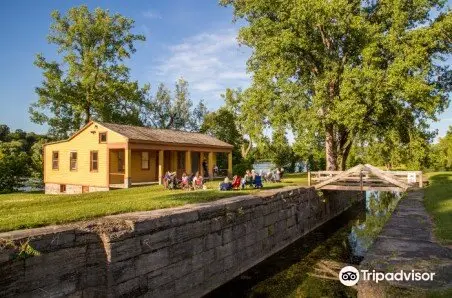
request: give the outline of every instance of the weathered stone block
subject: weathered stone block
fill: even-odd
[[[208,265],[209,264],[215,261],[215,249],[211,249],[198,254],[193,256],[192,259],[192,265],[193,269],[198,269]]]
[[[120,261],[126,259],[132,258],[141,254],[142,253],[140,239],[137,237],[132,238],[126,239],[122,241],[114,242],[110,243],[110,253],[112,262],[116,261]]]
[[[274,224],[278,219],[278,212],[272,212],[274,213],[267,214],[264,218],[264,226],[268,226]]]
[[[203,236],[208,233],[209,229],[210,229],[208,221],[201,221],[203,222],[198,222],[192,223],[179,227],[177,227],[174,236],[173,243],[177,243],[184,242],[191,239],[196,238]]]
[[[182,295],[186,293],[186,291],[190,289],[195,287],[203,282],[204,278],[204,270],[200,269],[193,272],[175,281],[175,294],[178,295]]]
[[[193,263],[192,258],[188,258],[180,261],[176,263],[171,264],[171,265],[161,269],[165,270],[166,269],[167,271],[171,276],[173,280],[177,279],[183,276],[188,274],[194,270],[193,267]]]
[[[134,222],[134,227],[135,233],[140,234],[149,234],[156,231],[171,227],[171,218],[168,216],[163,216],[159,217],[137,221]]]
[[[169,264],[170,260],[169,259],[169,248],[164,248],[152,253],[144,254],[140,255],[135,261],[135,267],[138,275],[142,275],[152,271],[156,270]]]
[[[74,248],[68,248],[28,258],[25,261],[24,291],[27,291],[43,287],[52,281],[58,280],[58,276],[66,275],[68,276],[77,272],[81,272],[85,265],[86,255],[85,257],[86,247],[76,247]]]
[[[232,255],[225,257],[224,262],[224,270],[227,270],[234,267],[235,266],[239,264],[239,260],[237,255]]]
[[[221,216],[223,217],[216,217],[211,219],[210,222],[210,232],[216,232],[221,230],[225,228],[227,225],[225,216]]]
[[[135,278],[137,275],[136,260],[134,259],[125,259],[127,260],[119,261],[110,264],[108,269],[112,279],[113,279],[114,284],[118,284],[130,279]]]
[[[75,235],[74,246],[93,244],[95,244],[94,243],[100,246],[102,241],[101,240],[98,234],[90,231],[79,230],[75,230]]]
[[[233,236],[234,238],[238,238],[245,235],[246,233],[246,224],[242,224],[244,223],[233,226]]]
[[[233,234],[232,227],[231,227],[224,229],[222,232],[222,244],[225,244],[231,242],[233,238]]]
[[[150,289],[154,289],[166,284],[174,280],[174,278],[170,273],[168,269],[166,270],[160,270],[161,273],[159,275],[153,276],[148,277],[147,282],[148,280],[148,288]]]
[[[204,239],[202,238],[195,238],[197,239],[192,239],[188,241],[175,244],[168,248],[169,249],[169,253],[170,259],[172,263],[175,263],[187,258],[191,258],[194,255],[201,253],[204,249]]]
[[[151,252],[152,251],[165,247],[169,246],[172,242],[175,234],[175,228],[169,228],[171,229],[166,229],[161,231],[155,232],[149,235],[142,236],[140,242],[141,240],[141,249],[143,253]]]
[[[208,278],[213,275],[216,274],[220,273],[224,271],[224,259],[218,260],[218,259],[214,262],[210,264],[209,265],[209,266],[204,267],[204,275],[207,279]]]
[[[114,291],[114,296],[117,297],[128,297],[137,296],[141,294],[140,287],[140,279],[141,278],[138,277],[131,279],[119,284],[115,286]]]
[[[289,228],[295,225],[296,223],[296,221],[295,216],[291,216],[287,218],[286,221],[286,227]]]
[[[168,283],[155,288],[149,289],[149,292],[144,296],[148,297],[167,298],[171,297],[175,297],[175,283],[176,282],[172,281]]]
[[[216,259],[219,260],[225,258],[225,257],[230,255],[233,254],[234,250],[234,242],[230,242],[222,246],[217,247],[216,250]]]
[[[222,245],[222,236],[221,232],[213,232],[215,233],[208,234],[206,238],[205,239],[205,246],[206,250],[217,247]]]
[[[198,221],[199,217],[197,208],[185,207],[181,207],[181,208],[178,212],[173,214],[170,216],[171,224],[174,226],[178,226],[185,225],[189,223]]]
[[[29,245],[35,249],[40,252],[47,252],[56,250],[61,248],[65,248],[74,246],[75,234],[74,230],[68,230],[66,231],[61,231],[54,233],[48,233],[38,236],[34,236],[29,238]]]

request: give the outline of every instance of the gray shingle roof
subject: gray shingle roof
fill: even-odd
[[[206,134],[182,131],[170,129],[160,129],[127,125],[98,122],[98,123],[111,130],[124,136],[133,141],[144,141],[156,143],[164,143],[190,145],[201,145],[215,147],[232,149],[234,146]]]

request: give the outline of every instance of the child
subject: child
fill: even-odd
[[[189,188],[189,184],[188,180],[189,178],[185,172],[184,172],[181,179],[181,187],[184,189]]]

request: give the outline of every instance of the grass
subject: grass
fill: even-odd
[[[427,174],[429,181],[429,186],[425,188],[425,200],[424,200],[427,211],[432,215],[435,225],[435,235],[439,241],[447,245],[452,245],[452,172],[434,172]]]
[[[90,219],[107,215],[138,211],[152,210],[179,206],[192,203],[206,202],[228,197],[253,193],[260,190],[250,189],[235,191],[217,191],[219,181],[207,182],[208,190],[189,191],[177,190],[165,190],[162,186],[156,185],[126,189],[73,195],[46,195],[42,193],[22,193],[0,194],[0,231],[23,229]],[[291,185],[307,185],[306,175],[296,174],[288,174],[281,183],[264,183],[264,189],[279,188]]]

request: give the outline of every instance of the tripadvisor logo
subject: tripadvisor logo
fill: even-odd
[[[432,281],[434,277],[435,273],[433,272],[415,272],[414,270],[408,271],[401,270],[395,273],[391,272],[386,273],[366,270],[359,270],[352,266],[345,266],[339,273],[339,281],[346,286],[352,286],[356,285],[360,278],[365,281],[373,281],[377,283],[381,281]]]
[[[355,267],[351,266],[347,266],[343,268],[342,268],[340,272],[339,273],[339,279],[341,283],[347,286],[352,286],[356,284],[359,280],[360,276],[359,277],[359,272]]]

